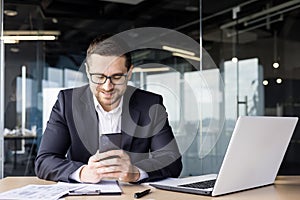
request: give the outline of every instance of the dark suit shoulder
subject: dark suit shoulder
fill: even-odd
[[[128,86],[127,90],[130,91],[126,94],[130,93],[130,104],[135,106],[137,108],[141,108],[141,110],[146,109],[144,108],[150,107],[154,104],[162,104],[162,96],[158,94],[151,92],[143,90],[130,86]]]
[[[151,92],[147,91],[137,88],[135,88],[134,95],[143,97],[156,98],[161,98],[161,95]]]

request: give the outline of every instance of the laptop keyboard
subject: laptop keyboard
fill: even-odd
[[[215,181],[217,180],[213,179],[215,180],[210,180],[198,182],[188,184],[178,185],[184,187],[189,187],[193,188],[202,189],[210,188],[214,187]]]

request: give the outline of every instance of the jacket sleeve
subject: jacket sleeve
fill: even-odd
[[[35,161],[35,169],[36,175],[40,178],[48,180],[56,181],[73,182],[69,179],[69,175],[78,169],[78,168],[84,164],[80,162],[76,162],[66,158],[66,154],[67,154],[71,144],[71,140],[69,131],[67,123],[65,116],[65,103],[64,92],[61,91],[58,96],[58,98],[54,106],[53,106],[47,126],[43,135],[39,149],[38,154]]]
[[[159,96],[158,106],[155,112],[149,112],[152,117],[150,134],[153,136],[149,137],[150,141],[150,147],[149,158],[139,161],[134,164],[141,169],[147,172],[149,176],[148,178],[140,181],[140,182],[153,181],[169,177],[177,177],[181,174],[182,166],[181,155],[179,151],[178,146],[171,128],[168,121],[168,117],[164,106],[163,105],[161,96]]]

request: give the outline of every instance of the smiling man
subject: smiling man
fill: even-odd
[[[103,35],[94,39],[87,50],[86,64],[86,72],[90,83],[83,87],[64,90],[59,93],[58,98],[53,108],[43,136],[36,161],[36,173],[39,178],[57,181],[97,183],[104,179],[116,179],[126,182],[140,182],[157,180],[168,177],[178,177],[182,169],[181,156],[171,128],[168,121],[167,114],[160,95],[141,90],[127,85],[132,75],[133,67],[130,54],[124,42],[119,38]]]

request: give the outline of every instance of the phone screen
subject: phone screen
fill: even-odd
[[[101,153],[112,150],[119,150],[121,146],[121,133],[115,133],[111,134],[104,134],[100,135],[99,140],[99,153]],[[115,156],[107,158],[105,159],[110,159],[114,157]]]

